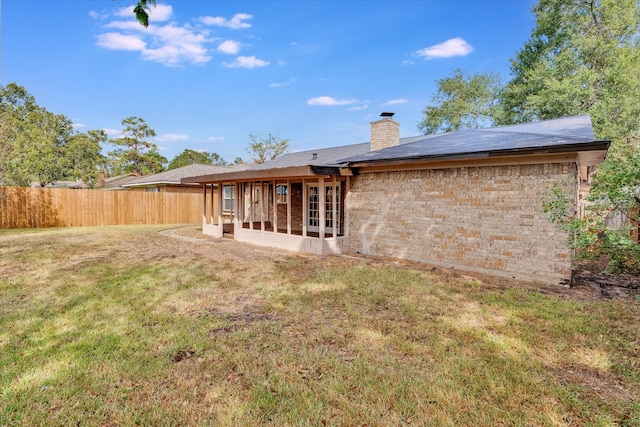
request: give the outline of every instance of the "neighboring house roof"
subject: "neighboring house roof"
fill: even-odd
[[[82,181],[56,181],[55,183],[46,185],[46,188],[54,188],[75,189],[87,189],[90,187]],[[31,187],[40,187],[40,184],[37,182],[32,182]]]
[[[122,185],[132,181],[138,178],[138,175],[134,173],[127,173],[129,174],[124,174],[112,177],[105,178],[104,181],[99,184],[99,187],[105,189],[114,190],[123,189]]]
[[[255,179],[271,179],[341,173],[351,167],[358,167],[373,164],[389,163],[393,164],[419,161],[424,162],[461,159],[479,159],[501,156],[577,152],[585,158],[580,160],[584,165],[602,162],[610,141],[599,141],[594,137],[590,117],[583,115],[531,123],[499,127],[465,130],[441,134],[422,135],[399,139],[399,145],[374,151],[370,151],[370,142],[366,143],[306,151],[287,154],[244,171],[217,174],[213,173],[183,179],[181,183],[216,182]]]
[[[589,116],[583,115],[531,123],[499,127],[464,130],[449,133],[425,135],[404,139],[400,145],[376,151],[370,151],[359,155],[343,158],[342,161],[349,164],[375,163],[393,160],[408,160],[413,159],[430,160],[460,158],[468,159],[523,154],[603,150],[607,149],[609,142],[595,140]]]
[[[242,164],[230,166],[221,166],[201,164],[193,164],[178,168],[155,174],[141,176],[123,185],[123,187],[127,188],[131,187],[169,185],[181,185],[181,179],[200,175],[224,173],[234,171],[238,171],[248,169],[251,165]]]

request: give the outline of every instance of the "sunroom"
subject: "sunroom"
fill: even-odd
[[[248,243],[321,255],[337,254],[349,251],[348,223],[345,211],[345,199],[349,189],[351,171],[344,168],[306,165],[280,168],[257,169],[209,175],[183,179],[183,183],[198,183],[202,185],[203,209],[203,233],[220,238],[225,237]]]

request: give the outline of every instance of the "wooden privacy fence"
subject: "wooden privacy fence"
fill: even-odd
[[[95,226],[141,224],[175,224],[198,223],[202,222],[202,195],[190,193],[162,193],[121,191],[33,188],[0,187],[0,228],[34,228],[76,226]]]

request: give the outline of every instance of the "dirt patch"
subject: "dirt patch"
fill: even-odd
[[[586,270],[576,270],[573,275],[571,284],[571,288],[585,288],[591,290],[594,294],[598,295],[603,299],[621,298],[630,299],[640,299],[640,277],[625,274],[609,275],[602,273],[596,273]]]
[[[582,366],[572,365],[573,366],[553,367],[546,366],[546,369],[551,375],[554,380],[554,385],[564,386],[565,385],[578,385],[584,388],[585,391],[594,395],[603,401],[607,401],[626,400],[637,394],[619,379],[614,376],[601,371]]]
[[[598,260],[583,260],[578,263],[573,273],[570,285],[571,289],[581,289],[589,291],[600,299],[631,299],[640,300],[640,274],[608,274],[606,271],[607,261],[603,259]]]
[[[262,311],[262,306],[260,302],[246,297],[238,297],[224,305],[220,306],[210,307],[206,309],[206,314],[215,317],[219,318],[227,324],[214,328],[209,332],[210,337],[226,333],[230,333],[244,329],[255,322],[274,321],[281,320],[278,315]]]

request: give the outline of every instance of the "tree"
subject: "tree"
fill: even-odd
[[[14,142],[14,149],[6,173],[10,181],[19,186],[29,186],[32,180],[36,180],[41,187],[53,184],[64,177],[69,167],[66,156],[67,145],[72,132],[72,121],[63,115],[56,115],[43,108],[39,107],[30,112],[26,120],[19,124],[17,136]]]
[[[106,134],[102,131],[90,131],[86,134],[73,134],[72,121],[65,116],[53,114],[37,104],[34,97],[21,86],[13,83],[0,88],[0,183],[7,185],[28,186],[35,180],[43,187],[62,179],[82,180],[92,186],[97,178],[97,163],[101,161],[101,143],[106,142]]]
[[[3,119],[0,139],[0,165],[2,181],[8,185],[29,186],[34,179],[42,186],[52,184],[64,177],[69,170],[68,153],[68,145],[72,132],[72,121],[63,115],[56,115],[37,105],[35,99],[22,87],[12,83],[0,89],[0,113]]]
[[[36,106],[34,97],[27,92],[24,88],[14,83],[11,83],[4,87],[0,87],[0,184],[10,185],[15,183],[11,181],[7,171],[10,166],[11,157],[15,150],[16,138],[18,134],[18,125],[26,120],[29,111]]]
[[[596,136],[603,139],[612,139],[610,158],[615,161],[633,154],[637,147],[640,122],[640,103],[637,98],[640,91],[640,47],[637,36],[640,25],[640,4],[635,0],[541,0],[533,9],[536,16],[536,26],[529,40],[512,61],[511,67],[513,78],[507,85],[501,99],[504,115],[498,120],[503,124],[560,117],[565,115],[588,114],[592,117]]]
[[[66,172],[65,178],[75,180],[79,180],[85,183],[91,188],[95,187],[98,181],[99,167],[105,160],[101,153],[101,143],[107,142],[107,134],[102,130],[90,130],[85,133],[77,133],[71,136],[67,145],[66,152],[66,159],[68,163],[68,168]]]
[[[13,116],[7,112],[3,111],[0,111],[0,185],[4,185],[5,179],[5,172],[6,164],[13,150],[12,136],[14,131],[15,125]]]
[[[464,128],[474,128],[490,126],[497,115],[498,102],[501,85],[499,75],[492,73],[479,73],[469,76],[461,70],[457,69],[448,77],[437,81],[438,90],[432,98],[431,103],[423,110],[424,118],[417,127],[425,134],[454,131]]]
[[[278,134],[274,135],[270,133],[266,135],[252,134],[249,135],[250,144],[247,149],[247,151],[252,158],[255,164],[261,164],[267,161],[274,159],[287,151],[289,147],[289,139],[280,139]]]
[[[607,261],[607,272],[612,273],[625,272],[640,273],[640,245],[632,239],[631,228],[640,226],[640,151],[623,164],[618,162],[606,162],[598,169],[594,180],[595,184],[587,198],[589,204],[584,215],[579,218],[574,218],[575,206],[575,199],[562,190],[560,185],[556,183],[551,189],[543,201],[544,212],[548,214],[551,220],[569,234],[569,245],[578,249],[578,258],[583,259],[603,259]],[[621,220],[619,228],[609,227],[608,222],[613,216]]]
[[[108,153],[110,171],[112,175],[132,172],[141,175],[160,172],[164,169],[164,164],[167,163],[167,159],[158,153],[156,144],[146,141],[146,138],[155,136],[156,134],[154,130],[148,126],[144,119],[137,117],[129,117],[122,120],[122,124],[124,128],[120,137],[108,141],[112,144],[126,148],[118,148]]]
[[[628,228],[624,226],[638,220],[640,205],[640,147],[640,103],[637,98],[640,93],[640,48],[637,35],[640,24],[640,4],[635,0],[542,0],[534,7],[536,26],[529,40],[512,61],[512,77],[501,97],[502,113],[499,122],[505,124],[579,114],[589,114],[593,120],[595,137],[613,141],[606,160],[595,172],[593,188],[589,197],[591,205],[584,218],[573,219],[574,209],[562,192],[552,190],[552,196],[545,201],[545,209],[555,223],[571,232],[571,241],[582,255],[603,256],[609,259],[609,271],[640,270],[640,247],[630,239]],[[607,220],[612,215],[618,215],[627,220],[619,230],[607,228]]]
[[[186,149],[178,155],[169,163],[168,170],[170,170],[193,164],[204,164],[224,166],[228,163],[220,156],[216,153],[199,152],[191,149]]]

